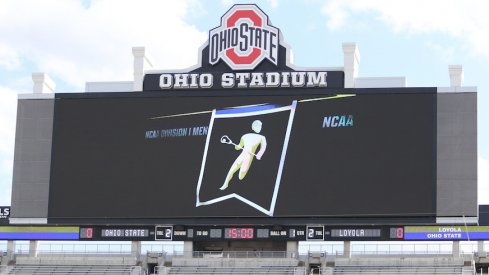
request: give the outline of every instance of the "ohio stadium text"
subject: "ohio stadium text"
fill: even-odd
[[[285,72],[255,72],[251,73],[247,72],[239,73],[224,73],[220,75],[220,87],[225,88],[252,88],[275,87],[327,87],[327,72],[323,71],[290,71]],[[213,88],[215,75],[208,73],[174,73],[165,73],[160,75],[159,85],[161,89],[173,89],[206,88]]]

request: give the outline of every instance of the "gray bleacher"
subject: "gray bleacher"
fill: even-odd
[[[157,274],[222,274],[276,274],[303,275],[307,273],[305,267],[298,267],[299,261],[294,253],[288,253],[284,251],[237,251],[205,252],[193,251],[173,256],[171,266],[167,267],[161,266],[157,266]]]
[[[114,266],[106,265],[108,266],[94,265],[57,265],[53,266],[39,265],[16,265],[5,274],[32,275],[46,275],[48,274],[65,275],[97,274],[103,275],[116,274],[120,274],[137,275],[141,274],[141,270],[139,267],[127,266]]]
[[[366,266],[356,267],[350,266],[352,267],[338,267],[334,268],[334,274],[351,275],[358,274],[362,274],[366,275],[371,274],[401,274],[424,275],[440,274],[447,275],[461,275],[463,271],[463,267],[406,267],[398,266],[400,267],[370,266]]]
[[[408,258],[374,258],[337,259],[332,274],[350,275],[359,274],[369,275],[370,274],[390,274],[394,275],[399,274],[427,275],[430,274],[457,275],[466,274],[467,268],[464,267],[464,258],[412,258],[406,257]],[[331,274],[331,270],[323,270],[322,274]],[[471,273],[467,274],[472,274],[473,269],[470,266]]]
[[[181,275],[188,274],[196,275],[194,274],[205,275],[222,275],[226,274],[233,275],[267,274],[274,275],[272,274],[281,275],[305,275],[306,271],[305,268],[293,267],[281,267],[277,266],[261,267],[206,267],[200,266],[196,267],[186,266],[180,266],[178,267],[160,268],[157,274],[172,275]]]
[[[50,274],[57,275],[121,274],[136,275],[152,274],[179,275],[185,274],[200,275],[225,275],[263,274],[276,275],[282,274],[297,275],[313,274],[330,275],[342,274],[347,275],[359,274],[368,275],[405,275],[409,274],[418,275],[438,274],[451,275],[466,275],[475,273],[475,263],[480,260],[472,254],[437,253],[425,254],[390,254],[368,253],[351,255],[337,254],[329,254],[325,252],[308,252],[307,254],[291,253],[283,251],[221,251],[217,252],[201,251],[178,252],[172,254],[164,252],[149,252],[145,255],[135,255],[124,253],[111,253],[89,254],[77,253],[68,254],[57,252],[40,251],[35,257],[28,254],[12,254],[0,267],[0,275],[17,274],[28,275]]]

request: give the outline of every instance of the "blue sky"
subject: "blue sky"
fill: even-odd
[[[281,29],[285,42],[290,45],[294,53],[294,63],[299,66],[330,67],[343,65],[342,42],[357,42],[361,56],[359,77],[405,76],[409,87],[426,86],[449,87],[448,65],[463,65],[465,76],[464,86],[478,86],[479,203],[489,204],[489,111],[484,107],[489,106],[489,20],[489,2],[485,0],[397,0],[299,0],[295,1],[273,0],[249,2],[222,0],[140,0],[136,1],[106,0],[0,0],[0,205],[10,205],[17,93],[32,93],[31,72],[47,72],[56,83],[56,92],[82,92],[86,81],[103,81],[132,80],[132,61],[131,46],[145,46],[156,69],[177,69],[192,66],[197,62],[198,47],[207,39],[208,31],[220,24],[220,17],[235,3],[256,3],[269,17],[273,25]]]

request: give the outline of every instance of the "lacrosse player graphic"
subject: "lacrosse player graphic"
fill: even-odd
[[[244,179],[249,169],[255,156],[259,161],[265,152],[267,144],[265,136],[259,134],[262,128],[262,122],[259,120],[255,120],[252,124],[252,129],[255,133],[248,133],[243,135],[240,140],[240,143],[238,144],[233,143],[231,139],[227,135],[221,136],[221,143],[229,144],[234,145],[236,150],[242,150],[241,154],[238,156],[232,165],[226,177],[224,184],[219,188],[224,191],[228,186],[230,181],[233,177],[236,171],[239,170],[239,178],[240,180]],[[258,147],[261,149],[255,154]]]

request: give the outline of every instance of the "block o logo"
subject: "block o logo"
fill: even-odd
[[[268,16],[255,5],[234,5],[221,19],[221,26],[212,29],[209,34],[209,63],[213,65],[217,63],[221,59],[234,70],[252,70],[262,61],[266,58],[277,66],[277,61],[279,41],[279,30],[273,26],[269,25]]]

